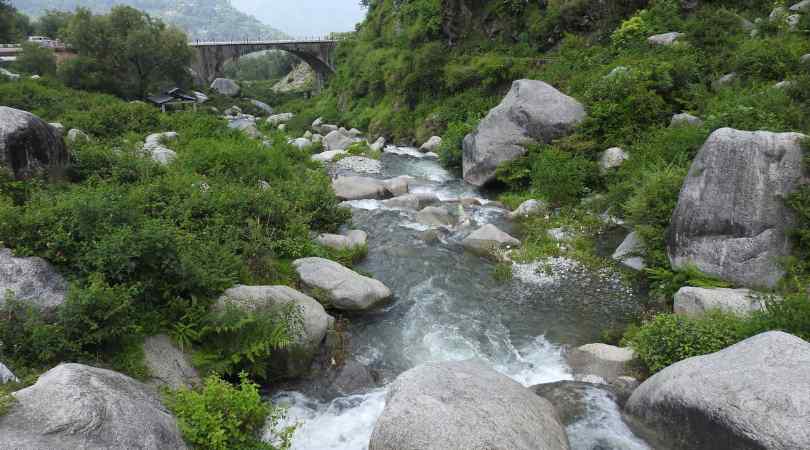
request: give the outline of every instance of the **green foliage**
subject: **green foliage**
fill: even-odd
[[[252,81],[263,80],[272,80],[276,81],[285,76],[291,71],[297,59],[289,53],[281,51],[271,51],[254,55],[250,55],[233,62],[226,63],[223,69],[226,77],[238,80],[248,80]]]
[[[360,156],[369,158],[377,160],[382,156],[382,152],[378,150],[372,150],[366,142],[358,142],[353,144],[352,144],[346,149],[347,155],[354,156]]]
[[[713,276],[702,273],[696,266],[689,265],[681,270],[671,270],[661,267],[653,267],[645,270],[655,289],[660,296],[664,298],[671,298],[681,287],[688,286],[706,288],[730,288],[731,284]]]
[[[35,43],[24,43],[22,46],[23,53],[18,56],[17,60],[13,65],[13,69],[26,73],[43,76],[54,76],[56,73],[56,63],[54,59],[53,51],[47,48],[42,47]]]
[[[636,331],[634,335],[624,337],[626,343],[632,346],[640,360],[644,363],[651,373],[657,372],[674,363],[690,357],[716,352],[733,344],[744,338],[742,320],[732,315],[713,312],[699,319],[690,319],[682,316],[669,314],[659,314]]]
[[[514,187],[526,187],[537,196],[545,199],[555,204],[570,204],[588,192],[587,183],[589,179],[595,176],[595,163],[573,152],[567,151],[556,146],[530,146],[528,154],[521,158],[505,164],[498,168],[497,173],[498,180]]]
[[[446,167],[460,173],[462,168],[462,147],[465,136],[473,131],[474,126],[467,122],[451,122],[447,127],[446,133],[442,136],[442,142],[437,151],[442,164]]]
[[[233,307],[228,307],[221,310],[214,311],[200,318],[200,324],[190,324],[192,329],[199,328],[199,333],[193,336],[198,342],[198,349],[194,354],[195,364],[207,373],[216,373],[232,376],[244,371],[254,378],[268,380],[272,374],[267,370],[272,366],[271,357],[274,351],[287,348],[302,332],[302,318],[299,311],[292,307],[284,308],[277,311],[245,312]],[[197,320],[193,315],[190,320]]]
[[[165,26],[160,20],[154,19],[142,12],[128,6],[114,6],[107,15],[94,15],[85,9],[78,9],[63,29],[64,40],[81,56],[60,68],[60,76],[65,83],[73,87],[98,90],[129,98],[143,98],[150,90],[167,83],[185,85],[190,83],[190,78],[185,69],[190,65],[192,54],[187,44],[188,37],[178,29]]]
[[[794,36],[775,36],[746,40],[741,44],[735,53],[735,71],[744,76],[765,80],[780,81],[790,74],[795,72],[799,69],[800,57],[807,52],[810,47],[804,37]]]
[[[281,450],[290,448],[294,426],[278,430],[276,426],[283,415],[283,410],[264,402],[256,385],[249,381],[246,374],[240,374],[240,386],[234,386],[215,375],[206,378],[203,387],[199,390],[183,389],[166,394],[166,403],[175,415],[186,442],[200,450]],[[274,445],[261,440],[262,431],[268,418],[272,426],[270,428],[280,443]]]

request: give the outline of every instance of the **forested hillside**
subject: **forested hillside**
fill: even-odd
[[[284,38],[284,33],[265,24],[253,17],[235,9],[228,0],[190,0],[178,1],[156,0],[128,0],[122,1],[98,0],[13,0],[11,4],[24,13],[32,17],[40,17],[48,10],[63,11],[72,11],[80,7],[89,9],[95,13],[107,13],[114,5],[127,5],[148,13],[182,29],[193,39],[208,40],[271,39]]]

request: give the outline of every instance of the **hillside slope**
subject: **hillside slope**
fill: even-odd
[[[207,40],[212,39],[279,38],[285,38],[285,33],[264,24],[257,19],[234,8],[228,0],[181,0],[177,1],[165,0],[13,0],[12,4],[23,13],[35,17],[41,15],[47,10],[56,10],[71,11],[78,7],[88,8],[97,13],[107,12],[114,5],[123,4],[142,10],[169,23],[179,26],[193,39]]]

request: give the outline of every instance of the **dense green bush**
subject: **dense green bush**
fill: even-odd
[[[202,450],[281,450],[290,448],[293,428],[275,429],[284,412],[263,401],[257,386],[249,381],[243,373],[239,386],[234,386],[214,375],[205,379],[204,386],[198,390],[183,389],[166,394],[166,403],[176,416],[185,440],[195,448]],[[270,421],[270,430],[279,442],[273,445],[262,441],[262,432],[268,420]]]
[[[459,173],[461,172],[463,155],[462,156],[463,141],[466,135],[472,132],[474,128],[471,124],[463,122],[453,122],[449,124],[445,133],[442,137],[442,143],[438,149],[438,153],[441,163],[446,167]]]

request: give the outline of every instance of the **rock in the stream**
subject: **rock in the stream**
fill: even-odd
[[[340,155],[345,155],[349,153],[344,150],[335,150],[331,151],[327,151],[316,154],[311,156],[311,160],[324,163],[333,161],[337,157]]]
[[[630,370],[630,366],[635,359],[635,354],[632,349],[620,347],[599,343],[592,343],[575,348],[570,351],[567,356],[567,360],[574,373],[580,375],[595,375],[603,379],[609,383],[621,376],[629,375]]]
[[[379,174],[382,170],[382,165],[380,161],[362,156],[351,156],[340,159],[335,165],[336,169],[345,170],[357,173],[374,174]]]
[[[252,99],[251,98],[250,103],[265,113],[271,116],[274,112],[273,108],[271,107],[267,104],[258,100]]]
[[[0,170],[7,169],[18,180],[30,178],[34,176],[52,174],[58,174],[68,164],[68,153],[59,133],[50,125],[34,115],[22,110],[0,106]]]
[[[374,151],[381,151],[385,148],[386,142],[386,141],[384,137],[380,137],[373,143],[369,143],[369,148]]]
[[[348,176],[346,177],[340,177],[333,181],[332,186],[339,200],[379,199],[389,197],[391,197],[383,181],[374,178],[362,177]]]
[[[528,389],[553,405],[558,413],[561,423],[565,426],[569,426],[586,418],[588,414],[593,393],[599,391],[618,404],[619,400],[612,388],[606,385],[577,381],[561,381],[532,386]]]
[[[418,212],[415,219],[420,223],[431,226],[451,226],[457,223],[456,217],[449,213],[447,209],[443,207],[428,206]]]
[[[339,150],[345,150],[353,144],[360,141],[355,137],[343,129],[339,129],[328,133],[323,139],[323,143],[324,149],[328,151]]]
[[[642,257],[637,255],[643,252],[644,249],[643,244],[635,231],[630,233],[615,251],[611,258],[634,270],[640,271],[646,268],[646,263]]]
[[[703,126],[704,123],[702,119],[687,113],[680,113],[672,116],[670,124],[670,127],[687,126],[694,126],[698,127]]]
[[[367,244],[367,233],[361,230],[350,230],[345,235],[331,234],[321,234],[315,239],[319,244],[326,247],[337,250],[343,250],[366,246]]]
[[[757,335],[716,353],[687,359],[665,368],[644,382],[632,395],[626,406],[628,411],[662,434],[672,450],[712,449],[717,450],[810,449],[810,390],[807,385],[810,378],[810,343],[792,335],[775,331]]]
[[[280,113],[282,114],[277,114],[269,116],[266,120],[268,124],[274,127],[283,124],[285,124],[294,118],[294,113]]]
[[[8,367],[4,364],[0,362],[0,384],[4,384],[14,382],[18,382],[19,380],[11,371]]]
[[[211,89],[222,95],[233,97],[238,96],[241,90],[240,86],[234,81],[230,79],[224,78],[216,78],[210,86]]]
[[[143,345],[146,366],[149,370],[151,377],[150,384],[157,386],[165,386],[173,389],[186,388],[192,388],[200,385],[201,380],[196,370],[191,363],[189,356],[176,346],[166,334],[161,334],[146,338]]]
[[[285,377],[294,377],[306,373],[319,350],[329,328],[333,326],[334,320],[324,309],[320,303],[311,297],[286,286],[252,286],[238,285],[227,290],[217,301],[215,307],[221,310],[229,306],[233,306],[242,310],[257,313],[278,313],[281,308],[292,307],[301,315],[302,327],[289,348],[275,351],[271,362],[273,371]]]
[[[652,45],[663,46],[671,46],[678,42],[680,38],[684,36],[683,33],[677,32],[670,32],[668,33],[659,34],[651,36],[647,39],[648,43]]]
[[[517,219],[526,218],[537,215],[542,215],[548,213],[548,207],[546,203],[540,200],[529,199],[525,201],[518,206],[518,208],[511,212],[508,217],[511,219]]]
[[[391,290],[379,281],[361,275],[333,261],[321,258],[305,258],[294,260],[293,264],[304,286],[315,295],[319,294],[327,298],[320,298],[336,309],[350,311],[362,311],[370,309],[387,300],[392,296]]]
[[[707,288],[691,287],[687,286],[680,289],[674,296],[674,313],[690,317],[702,317],[707,311],[716,310],[741,316],[746,316],[753,312],[763,310],[765,306],[765,297],[747,289]]]
[[[748,287],[774,287],[784,273],[778,261],[790,254],[790,240],[788,230],[794,222],[794,215],[784,201],[798,186],[803,176],[803,157],[802,142],[805,136],[798,133],[775,133],[763,131],[752,132],[723,128],[712,133],[695,158],[682,188],[668,234],[668,252],[673,268],[680,269],[692,264],[703,272]]]
[[[608,149],[601,153],[599,160],[599,165],[600,171],[604,174],[611,170],[619,167],[630,158],[629,154],[619,147],[614,147]]]
[[[385,200],[382,202],[384,206],[391,208],[405,208],[417,210],[423,209],[425,207],[439,202],[439,198],[433,193],[410,193]]]
[[[0,421],[0,434],[3,448],[32,450],[69,449],[100,450],[119,449],[163,450],[187,449],[175,419],[161,403],[156,395],[141,383],[120,373],[78,364],[61,364],[41,376],[35,384],[12,394],[18,400]]]
[[[460,361],[423,364],[401,374],[389,387],[385,409],[376,423],[370,441],[369,450],[442,450],[459,449],[516,450],[565,450],[569,448],[568,439],[554,407],[546,400],[536,395],[516,382],[477,361]]]
[[[384,181],[385,188],[391,196],[398,196],[407,194],[409,191],[410,182],[413,178],[407,175],[404,175],[393,178]]]
[[[442,138],[438,136],[432,136],[431,138],[420,146],[419,151],[424,153],[431,152],[436,152],[442,143]]]
[[[30,257],[22,258],[14,257],[10,249],[0,248],[0,306],[5,303],[5,292],[11,292],[16,299],[45,310],[53,310],[64,303],[68,285],[64,278],[44,259],[37,257]]]
[[[486,224],[466,237],[462,242],[463,247],[474,253],[482,255],[490,255],[495,251],[505,248],[516,247],[520,245],[520,241],[499,229],[494,224]]]
[[[513,83],[511,90],[498,106],[491,110],[479,124],[474,132],[466,136],[463,142],[463,179],[472,185],[481,186],[494,179],[495,170],[501,163],[513,160],[525,154],[525,145],[534,142],[546,143],[566,135],[586,117],[585,109],[578,101],[563,94],[547,83],[535,80],[518,80]]]
[[[147,153],[157,163],[164,165],[171,163],[176,157],[176,152],[166,147],[164,143],[171,141],[176,140],[178,136],[176,132],[166,132],[162,133],[156,133],[147,136],[142,150]]]

